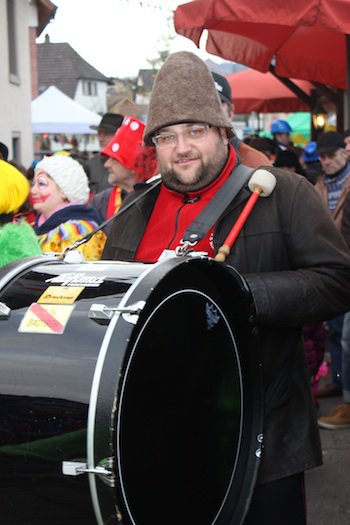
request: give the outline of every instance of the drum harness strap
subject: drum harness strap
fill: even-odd
[[[221,215],[252,175],[254,169],[243,164],[239,164],[234,169],[231,175],[222,187],[217,192],[207,205],[186,230],[182,240],[180,241],[181,245],[177,247],[175,251],[177,255],[185,255],[201,240],[205,237],[209,230],[217,221]]]
[[[198,216],[187,229],[181,242],[181,246],[177,247],[175,251],[177,255],[185,255],[190,252],[192,247],[196,245],[206,234],[251,176],[254,169],[239,163],[234,169],[231,175],[225,183],[218,191]],[[74,250],[91,239],[94,234],[99,231],[116,218],[121,215],[140,200],[147,194],[160,185],[162,181],[160,176],[159,179],[152,183],[149,188],[136,198],[122,208],[114,215],[100,224],[96,229],[73,243],[65,250],[63,255],[70,251]]]

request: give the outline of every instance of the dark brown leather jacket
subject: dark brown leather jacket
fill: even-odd
[[[270,197],[259,199],[235,244],[227,261],[244,276],[251,290],[256,310],[256,322],[259,328],[263,357],[263,369],[265,396],[264,441],[263,456],[259,471],[259,482],[266,482],[285,477],[320,465],[322,461],[319,437],[310,390],[310,382],[307,370],[302,335],[302,325],[333,318],[350,309],[350,254],[342,238],[312,185],[303,177],[276,168],[268,167],[277,179],[276,187]],[[114,223],[103,254],[103,259],[132,260],[153,208],[159,190],[155,189],[124,214]],[[240,213],[250,194],[248,187],[244,187],[221,216],[214,230],[214,245],[217,252]],[[142,193],[144,186],[136,188],[136,194]],[[135,197],[135,193],[126,198],[125,203]]]

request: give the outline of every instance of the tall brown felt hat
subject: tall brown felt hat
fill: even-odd
[[[232,126],[225,114],[211,74],[205,63],[196,55],[190,52],[184,51],[175,53],[169,56],[157,74],[152,92],[148,113],[144,139],[145,145],[152,145],[151,139],[155,132],[164,126],[186,122],[204,122],[216,127],[225,128],[229,137],[233,136]]]
[[[108,132],[115,133],[122,123],[124,118],[124,116],[119,114],[113,113],[105,113],[102,118],[99,124],[97,125],[91,125],[90,128],[95,130],[104,131]]]

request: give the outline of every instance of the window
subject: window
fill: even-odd
[[[97,82],[93,81],[83,81],[83,94],[89,96],[97,96]]]
[[[12,135],[12,155],[14,160],[19,161],[21,160],[21,148],[20,133],[18,132],[13,132]]]
[[[12,0],[7,0],[7,19],[8,41],[9,68],[9,78],[10,82],[19,83],[18,67],[17,44],[16,24],[15,21],[16,17],[15,8],[16,2]]]

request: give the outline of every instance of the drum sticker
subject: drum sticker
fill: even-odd
[[[55,334],[59,335],[63,334],[68,321],[71,315],[75,305],[55,305],[32,303],[25,314],[25,315],[19,326],[19,332],[30,333]]]
[[[207,329],[210,330],[219,322],[220,318],[220,316],[216,307],[212,304],[206,303],[206,313]]]
[[[86,287],[81,287],[49,286],[43,293],[40,297],[37,302],[39,303],[60,304],[70,304],[74,303],[77,298]]]
[[[59,285],[68,287],[82,287],[80,286],[89,287],[99,287],[104,281],[106,277],[104,276],[99,276],[89,275],[85,273],[69,273],[65,274],[62,274],[46,280],[45,282],[49,283],[53,283]]]

